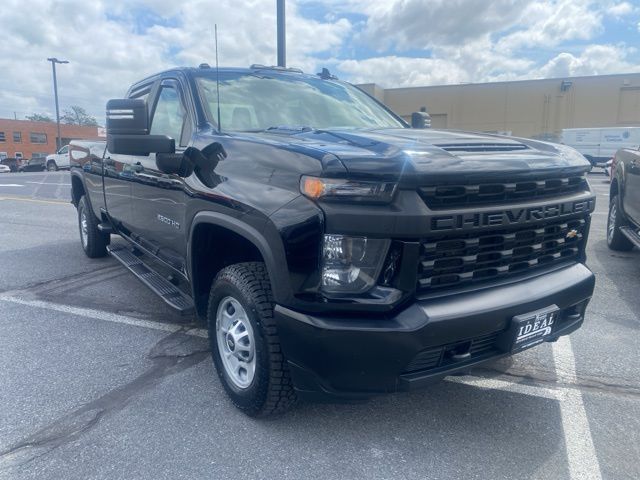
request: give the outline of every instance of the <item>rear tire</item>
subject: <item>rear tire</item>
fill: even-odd
[[[90,258],[97,258],[106,256],[107,252],[106,248],[110,241],[110,235],[105,234],[98,230],[98,220],[93,213],[86,196],[83,195],[78,203],[77,210],[81,244],[86,255]]]
[[[56,161],[49,161],[46,166],[46,170],[49,171],[57,171],[58,169],[57,164],[54,162]]]
[[[212,358],[223,387],[235,406],[246,414],[253,417],[264,417],[285,412],[295,404],[296,396],[285,358],[282,352],[273,315],[274,304],[269,278],[264,263],[253,262],[232,265],[221,270],[211,287],[207,317]]]
[[[610,202],[607,226],[607,244],[610,249],[617,251],[628,251],[632,250],[634,246],[632,242],[620,231],[620,227],[625,226],[627,224],[622,211],[620,208],[620,197],[617,193],[610,197]]]

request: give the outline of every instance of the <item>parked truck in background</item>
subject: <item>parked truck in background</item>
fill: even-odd
[[[635,246],[640,247],[640,150],[636,148],[624,148],[616,152],[613,163],[609,200],[609,210],[607,228],[607,244],[612,250],[629,251]]]
[[[65,145],[59,149],[56,153],[52,154],[46,156],[45,164],[48,171],[56,171],[62,169],[67,169],[70,167],[69,154],[69,146]]]
[[[605,167],[607,162],[615,155],[616,151],[624,148],[637,149],[640,145],[640,127],[612,127],[608,128],[580,128],[564,129],[562,132],[562,143],[575,149],[584,155],[594,167]]]
[[[581,326],[594,288],[594,275],[585,265],[585,250],[595,198],[585,176],[590,164],[573,148],[525,139],[430,129],[414,129],[370,96],[324,72],[317,76],[275,67],[213,70],[206,67],[168,70],[133,84],[124,98],[107,103],[107,143],[90,146],[72,144],[72,201],[77,208],[81,243],[89,258],[111,254],[177,311],[196,314],[206,322],[214,364],[222,384],[235,405],[249,415],[268,415],[289,409],[298,398],[352,400],[425,386],[443,377],[569,334]]]

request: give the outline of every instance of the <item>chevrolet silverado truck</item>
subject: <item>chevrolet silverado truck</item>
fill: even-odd
[[[581,326],[594,286],[594,275],[585,265],[585,250],[595,198],[585,176],[590,164],[572,148],[531,140],[453,131],[413,128],[364,92],[327,74],[308,75],[296,70],[260,66],[216,71],[206,66],[165,71],[134,84],[124,98],[107,102],[107,146],[71,146],[72,202],[77,208],[82,249],[90,258],[111,254],[172,307],[186,314],[196,313],[207,324],[213,361],[224,389],[236,406],[252,417],[287,411],[298,399],[360,401],[377,394],[415,389],[481,364],[569,334]]]
[[[620,251],[630,251],[635,246],[640,247],[640,151],[636,148],[625,148],[617,151],[613,160],[611,170],[610,200],[607,228],[607,243],[610,249]]]

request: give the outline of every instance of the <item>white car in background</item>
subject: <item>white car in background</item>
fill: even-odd
[[[620,149],[624,148],[637,149],[640,145],[640,127],[610,127],[608,128],[574,128],[562,130],[562,143],[571,147],[577,150],[587,158],[594,167],[600,167],[605,168],[607,163],[615,154]]]
[[[3,164],[0,164],[0,173],[10,173],[11,171],[10,167],[7,166]]]
[[[56,171],[60,169],[70,169],[69,150],[68,144],[59,149],[57,153],[48,155],[45,163],[47,171]]]

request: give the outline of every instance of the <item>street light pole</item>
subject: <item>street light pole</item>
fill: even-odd
[[[286,39],[285,16],[285,0],[277,0],[277,65],[280,67],[286,67]]]
[[[57,63],[62,64],[66,64],[70,62],[63,60],[59,60],[54,57],[50,58],[47,58],[47,61],[50,61],[52,65],[53,79],[54,91],[56,114],[57,131],[56,144],[56,153],[61,147],[61,143],[60,120],[59,112],[58,93],[57,88],[56,65]]]

